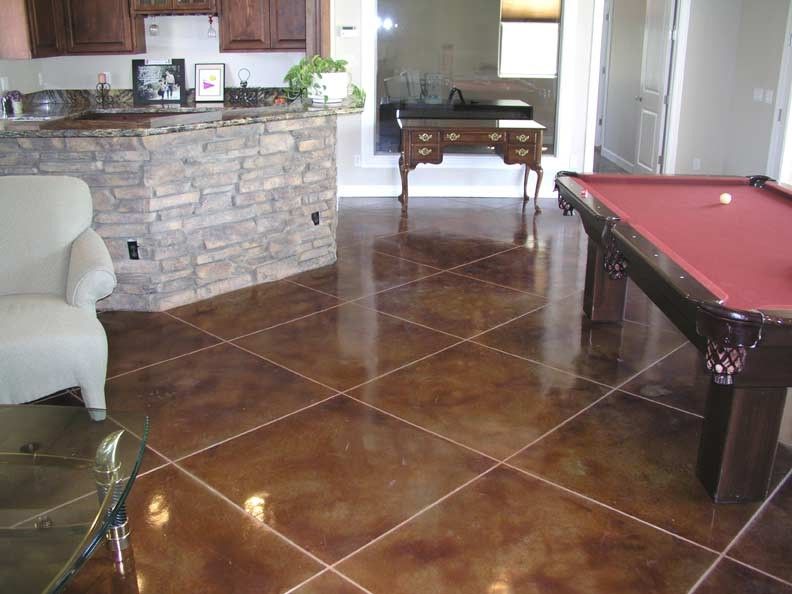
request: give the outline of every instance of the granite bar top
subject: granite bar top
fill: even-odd
[[[137,137],[260,123],[282,120],[360,113],[362,109],[346,104],[339,106],[307,106],[297,103],[289,105],[272,105],[256,107],[212,106],[190,107],[118,107],[105,109],[67,104],[44,104],[35,106],[20,118],[0,119],[0,138],[57,137]]]

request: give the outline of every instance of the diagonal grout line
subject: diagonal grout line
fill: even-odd
[[[453,334],[449,332],[434,328],[420,322],[401,317],[395,314],[380,310],[370,306],[365,305],[356,301],[349,304],[350,305],[394,319],[398,320],[404,323],[421,327],[427,330],[445,335],[457,340],[466,340],[464,337]]]
[[[285,365],[253,351],[233,342],[229,342],[229,344],[236,348],[252,355],[266,362],[290,372],[304,379],[312,382],[333,392],[341,392],[338,388],[328,385],[318,380],[305,375],[304,374]]]
[[[371,546],[399,529],[406,524],[417,518],[424,513],[435,507],[465,488],[490,473],[496,469],[501,467],[502,463],[497,463],[481,473],[473,477],[415,513],[360,547],[333,563],[330,568],[335,568],[340,564]]]
[[[434,437],[439,438],[445,441],[488,459],[496,464],[501,462],[501,460],[475,448],[467,445],[452,438],[436,432],[428,428],[408,420],[377,406],[345,393],[341,393],[341,395],[366,407],[379,412],[396,420],[411,426]]]
[[[271,533],[312,559],[326,569],[330,569],[330,564],[324,561],[317,556],[301,546],[288,537],[265,522],[256,519],[243,508],[221,492],[193,473],[176,463],[173,463],[173,466],[212,493],[241,512],[243,514],[254,521],[265,530]]]
[[[455,269],[446,271],[449,274],[483,283],[501,288],[507,289],[543,299],[547,299],[547,297],[540,294],[510,286],[504,284],[498,283],[459,272],[458,273]]]
[[[723,550],[716,559],[704,573],[699,578],[688,591],[688,594],[692,594],[698,589],[714,570],[715,568],[722,560],[733,546],[753,524],[786,482],[792,475],[792,470],[789,470],[785,476],[766,498],[740,530]]]
[[[674,410],[681,413],[695,417],[700,419],[704,419],[704,416],[678,407],[661,401],[637,394],[633,392],[622,389],[621,388],[620,392],[627,395],[644,400],[648,402]]]
[[[603,396],[576,413],[534,440],[530,443],[503,460],[504,464],[508,462],[531,447],[570,422],[606,398],[619,391],[621,387],[653,366],[680,349],[685,345],[681,345],[631,376],[613,388]]]
[[[674,538],[688,543],[713,554],[717,555],[718,551],[683,536],[674,533],[666,529],[593,498],[584,494],[571,489],[532,472],[523,469],[508,463],[503,462],[503,466],[525,475],[571,495],[580,498],[617,514],[664,533]]]
[[[179,359],[204,351],[215,348],[222,345],[224,341],[222,341],[217,343],[178,355],[152,363],[127,371],[117,374],[106,379],[107,382],[118,378],[124,376],[165,363]]]
[[[443,271],[450,271],[461,267],[470,265],[497,255],[518,249],[522,247],[509,244],[505,242],[492,240],[485,237],[475,236],[470,236],[465,238],[484,240],[494,243],[504,245],[508,245],[509,247],[485,256],[456,265],[448,267],[443,267],[433,264],[429,264],[404,257],[400,255],[396,255],[381,251],[372,246],[371,250],[376,253],[407,261],[412,263],[431,267]]]
[[[785,585],[792,587],[792,582],[786,580],[752,565],[742,561],[736,558],[726,554],[724,558],[730,561],[754,571],[772,579]]]
[[[260,424],[256,426],[203,447],[174,459],[173,462],[178,463],[186,459],[229,442],[245,435],[249,434],[303,412],[323,404],[341,395],[341,392],[337,392],[317,401],[295,410]]]
[[[243,339],[253,335],[261,333],[270,330],[307,318],[338,308],[348,303],[348,301],[339,300],[339,302],[325,308],[296,317],[292,319],[274,324],[265,328],[262,328],[227,340],[226,342],[231,342]]]
[[[409,362],[389,371],[383,373],[349,388],[342,390],[345,393],[358,389],[368,384],[376,381],[423,361],[466,342],[465,340],[461,339],[460,340],[434,352],[428,354]]]

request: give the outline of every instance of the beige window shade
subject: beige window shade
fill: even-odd
[[[558,22],[560,19],[561,7],[561,0],[501,0],[501,22]]]

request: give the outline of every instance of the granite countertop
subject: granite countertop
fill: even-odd
[[[144,107],[119,107],[103,109],[92,107],[79,107],[69,104],[49,104],[37,105],[19,118],[0,119],[0,138],[49,137],[135,137],[267,122],[271,121],[344,114],[361,113],[362,109],[346,104],[338,106],[305,106],[299,103],[288,105],[273,105],[257,107],[217,106],[179,107],[160,106]]]

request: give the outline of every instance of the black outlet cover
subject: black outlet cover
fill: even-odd
[[[320,221],[320,216],[319,212],[314,212],[310,215],[314,225],[319,225]]]
[[[135,240],[129,240],[127,241],[129,256],[131,260],[138,260],[140,259],[138,242]]]

